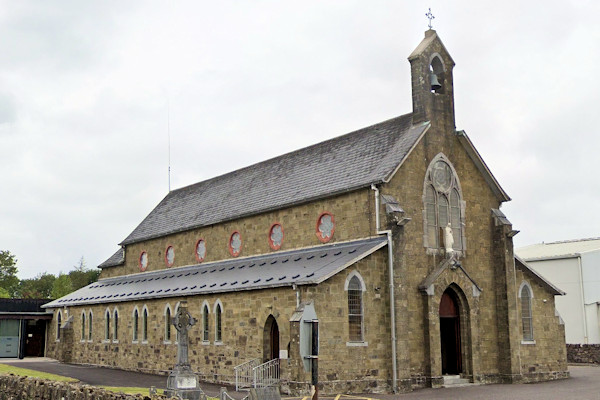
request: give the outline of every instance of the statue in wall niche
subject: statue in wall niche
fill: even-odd
[[[452,256],[454,252],[453,247],[454,243],[453,232],[451,227],[451,223],[448,223],[446,227],[442,228],[444,229],[444,234],[445,252],[448,258]]]
[[[171,322],[179,333],[177,355],[177,363],[169,375],[167,383],[167,388],[164,393],[168,396],[191,400],[196,400],[205,399],[206,396],[199,386],[199,380],[197,374],[193,372],[189,363],[188,354],[188,345],[189,341],[188,334],[190,328],[197,322],[188,311],[186,301],[182,301],[175,316],[171,320]]]

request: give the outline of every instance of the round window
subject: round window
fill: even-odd
[[[284,236],[283,228],[281,224],[277,223],[273,223],[270,228],[269,232],[268,241],[270,246],[273,250],[277,250],[281,248]]]
[[[332,237],[334,233],[335,229],[335,223],[334,218],[332,214],[328,212],[324,212],[318,217],[317,223],[316,234],[320,241],[324,243],[328,242]]]
[[[197,261],[200,262],[204,261],[206,254],[206,245],[205,240],[201,239],[196,243],[195,253]]]
[[[146,270],[148,265],[148,256],[147,252],[143,251],[140,255],[139,262],[139,268],[142,272]]]
[[[241,235],[238,231],[234,231],[231,235],[230,237],[229,244],[229,250],[230,254],[234,257],[238,257],[241,252],[242,246],[242,240]]]
[[[165,253],[165,261],[167,266],[170,267],[174,264],[175,252],[173,246],[168,246]]]

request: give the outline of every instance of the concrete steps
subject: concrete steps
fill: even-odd
[[[456,387],[461,387],[473,385],[470,383],[468,379],[461,378],[460,375],[444,375],[443,378],[444,380],[443,387],[449,388]]]

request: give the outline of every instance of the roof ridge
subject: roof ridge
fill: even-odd
[[[600,237],[591,237],[593,238],[588,238],[574,239],[566,240],[551,242],[544,242],[538,244],[545,245],[563,244],[570,243],[584,242],[589,241],[600,240]]]
[[[207,182],[223,178],[227,176],[237,174],[242,171],[249,170],[281,158],[288,157],[293,154],[304,152],[315,147],[323,145],[358,133],[365,130],[373,128],[380,125],[383,125],[392,121],[398,120],[412,116],[412,112],[393,117],[377,123],[363,127],[359,129],[343,134],[303,147],[254,163],[240,168],[193,183],[170,191],[167,195],[185,190]]]
[[[183,231],[298,204],[355,190],[384,180],[407,156],[428,126],[412,124],[412,113],[406,113],[366,127],[217,176],[169,192],[143,220],[120,244],[125,245],[156,237]]]

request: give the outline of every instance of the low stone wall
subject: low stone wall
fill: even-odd
[[[567,358],[568,362],[573,363],[589,363],[600,364],[600,344],[567,344]]]
[[[0,400],[31,400],[35,399],[78,400],[150,400],[150,397],[142,395],[131,395],[120,393],[115,393],[104,389],[91,386],[73,383],[53,381],[21,376],[9,375],[0,375]],[[169,398],[161,395],[156,395],[151,398],[164,400]]]

